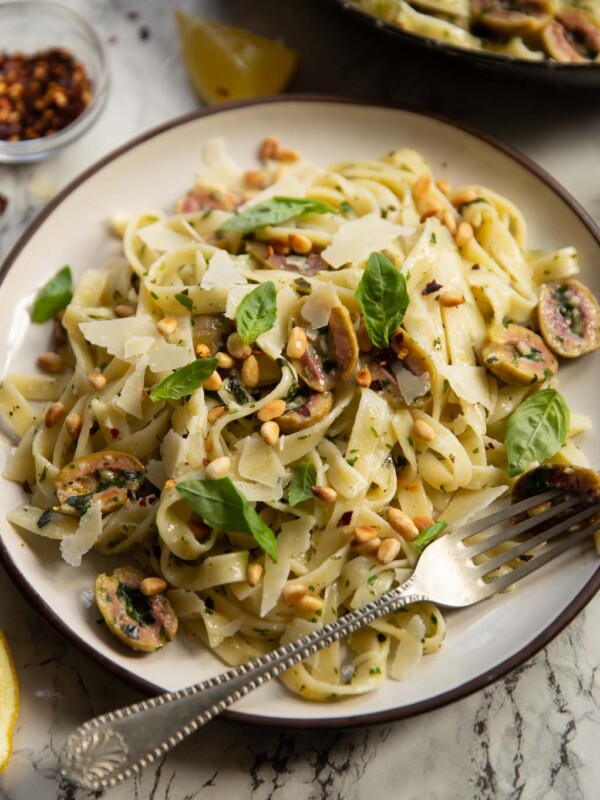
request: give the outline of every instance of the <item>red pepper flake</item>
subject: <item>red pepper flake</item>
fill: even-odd
[[[146,498],[140,498],[139,503],[138,503],[140,507],[145,507],[147,506],[147,502]]]
[[[203,461],[203,466],[206,467],[211,463],[209,459],[208,458],[204,458]]]
[[[30,140],[52,135],[66,127],[79,117],[92,100],[92,90],[85,67],[65,48],[51,48],[28,56],[20,52],[0,53],[0,140],[13,141]]]
[[[347,511],[342,514],[338,523],[337,527],[342,527],[346,526],[350,524],[352,519],[353,513],[352,511]]]
[[[110,432],[110,434],[113,439],[117,439],[119,436],[120,431],[116,428],[111,428],[109,432]]]

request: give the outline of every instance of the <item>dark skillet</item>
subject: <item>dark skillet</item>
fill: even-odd
[[[569,86],[600,87],[600,63],[571,64],[561,63],[549,59],[544,61],[535,61],[483,51],[474,50],[460,47],[438,40],[404,30],[396,24],[386,21],[375,15],[360,8],[348,0],[326,0],[364,24],[397,38],[402,43],[423,48],[430,52],[436,53],[471,64],[475,67],[487,69],[514,79],[544,80],[560,85]]]

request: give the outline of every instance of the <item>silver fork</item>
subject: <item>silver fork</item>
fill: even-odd
[[[481,601],[513,584],[600,529],[600,522],[590,519],[600,512],[600,501],[581,510],[582,497],[565,496],[563,491],[552,490],[527,499],[472,522],[432,543],[423,553],[411,578],[398,588],[324,626],[319,630],[243,665],[185,689],[167,693],[91,719],[70,735],[60,758],[62,776],[87,789],[98,790],[114,786],[138,773],[245,695],[331,644],[409,603],[428,600],[450,608],[465,607]],[[529,532],[534,535],[477,565],[472,560],[504,542]],[[489,574],[520,556],[528,558],[509,572],[493,578]],[[508,524],[513,517],[524,513],[543,503],[551,503],[551,508]],[[536,553],[530,553],[537,545],[550,542],[568,531],[569,535]],[[475,542],[466,541],[480,533]]]

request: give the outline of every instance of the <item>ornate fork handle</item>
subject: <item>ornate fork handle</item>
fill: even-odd
[[[430,599],[422,594],[407,594],[414,582],[414,575],[403,585],[357,610],[349,613],[306,636],[256,659],[203,682],[179,691],[167,693],[97,717],[87,722],[70,735],[61,756],[61,775],[87,789],[98,790],[114,786],[137,773],[143,768],[162,756],[202,726],[253,690],[326,647],[406,604]]]

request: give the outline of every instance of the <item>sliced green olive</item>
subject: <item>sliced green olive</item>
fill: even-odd
[[[233,328],[231,321],[226,318],[223,314],[202,314],[194,317],[194,325],[192,329],[194,345],[201,344],[207,345],[210,349],[210,354],[212,355],[223,348],[223,342],[231,332]]]
[[[557,13],[554,20],[545,26],[541,33],[542,43],[550,56],[561,63],[585,63],[594,59],[600,52],[600,26],[594,18],[581,9],[573,8],[564,8]]]
[[[354,373],[357,364],[359,349],[356,333],[349,312],[345,306],[339,305],[331,309],[329,321],[328,340],[328,356],[336,365],[339,370],[341,379],[348,380]]]
[[[96,603],[110,631],[129,647],[137,651],[153,652],[160,649],[174,639],[178,628],[178,620],[165,594],[161,593],[147,596],[141,592],[140,585],[147,576],[133,567],[116,568],[111,574],[99,574],[95,583],[95,595]]]
[[[557,354],[566,358],[574,358],[600,348],[600,306],[591,291],[576,279],[569,279],[562,282],[555,282],[544,284],[540,287],[537,313],[540,330],[548,346]]]
[[[67,464],[57,475],[55,484],[59,505],[56,510],[72,516],[82,516],[93,501],[100,501],[102,514],[107,514],[122,506],[129,497],[134,497],[143,482],[145,470],[143,464],[134,457],[126,453],[115,451],[101,451],[75,459]]]
[[[512,323],[493,325],[488,330],[482,353],[484,363],[493,374],[508,384],[519,385],[528,385],[542,382],[556,373],[558,366],[556,359],[541,337],[525,327]]]
[[[291,434],[311,426],[325,417],[329,412],[333,405],[334,395],[330,392],[312,394],[307,401],[307,402],[297,408],[287,410],[283,415],[276,420],[282,432],[286,434]]]
[[[592,503],[600,500],[600,476],[591,469],[556,463],[551,463],[537,467],[521,475],[514,485],[512,496],[513,503],[553,489],[563,489],[574,495],[581,495]]]

